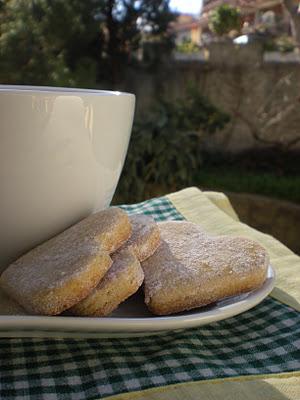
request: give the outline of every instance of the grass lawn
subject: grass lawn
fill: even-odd
[[[197,175],[195,184],[202,188],[222,191],[226,191],[252,193],[263,195],[293,202],[300,203],[300,175],[281,176],[270,172],[251,171],[239,170],[238,168],[228,167],[229,166],[223,168],[219,165],[218,167],[210,166],[204,166]]]
[[[261,151],[255,150],[236,155],[220,154],[202,154],[202,165],[196,168],[191,168],[190,175],[186,181],[181,180],[181,182],[175,180],[174,184],[170,187],[163,178],[168,174],[172,174],[172,168],[168,165],[166,166],[167,170],[160,175],[158,174],[158,182],[146,182],[145,188],[139,193],[135,190],[127,190],[126,185],[120,186],[114,198],[114,204],[133,203],[175,191],[190,186],[196,186],[202,189],[227,192],[246,193],[251,193],[288,201],[300,204],[300,152],[280,152],[276,150]],[[178,171],[175,171],[179,177]]]

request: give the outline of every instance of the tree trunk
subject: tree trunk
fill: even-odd
[[[291,20],[291,24],[292,32],[293,36],[296,41],[298,48],[300,48],[300,12],[298,12],[298,7],[295,1],[293,0],[283,0],[283,4],[284,4],[290,16]]]
[[[117,47],[118,49],[117,30],[116,22],[114,19],[113,12],[115,4],[115,0],[108,0],[107,4],[106,19],[108,35],[107,52],[109,60],[110,74],[110,79],[113,86],[117,82],[118,72]]]

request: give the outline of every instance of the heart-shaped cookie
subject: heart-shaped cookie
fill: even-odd
[[[140,263],[152,255],[158,247],[160,243],[160,235],[158,227],[154,220],[147,216],[141,214],[137,214],[129,217],[132,227],[132,235],[118,251],[112,255],[113,263],[111,267],[97,286],[87,297],[70,309],[71,314],[83,316],[105,316],[109,314],[118,307],[120,303],[136,292],[142,284],[144,276]]]
[[[0,285],[4,291],[22,306],[29,314],[56,315],[71,307],[86,297],[97,285],[111,266],[112,262],[109,254],[121,247],[131,234],[131,224],[126,213],[119,208],[111,208],[91,215],[56,236],[33,249],[10,265],[2,274],[0,278]]]
[[[160,234],[158,226],[156,222],[150,217],[146,215],[140,214],[134,214],[129,217],[132,228],[132,233],[130,237],[119,250],[131,248],[133,252],[141,263],[144,261],[154,253],[158,247],[160,243]]]
[[[97,286],[88,296],[69,310],[71,314],[81,316],[99,317],[108,315],[119,306],[119,304],[136,292],[142,284],[144,277],[143,271],[140,264],[132,249],[124,249],[113,254],[112,257],[113,263],[111,267]]]
[[[144,286],[145,296],[145,301],[148,307],[154,314],[165,315],[207,305],[224,298],[252,290],[262,285],[265,280],[269,263],[269,258],[265,249],[257,243],[247,238],[224,236],[209,236],[197,225],[190,222],[180,221],[159,222],[162,243],[156,252],[142,264],[145,276]]]

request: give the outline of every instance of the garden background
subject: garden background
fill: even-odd
[[[181,15],[172,10],[168,0],[0,0],[0,83],[61,86],[122,90],[136,93],[137,106],[131,142],[124,170],[114,199],[114,203],[132,203],[192,185],[205,189],[224,191],[229,197],[242,220],[259,229],[271,233],[299,253],[299,225],[294,222],[300,219],[300,18],[298,2],[293,0],[267,2],[262,0],[221,1],[205,0],[200,15]]]

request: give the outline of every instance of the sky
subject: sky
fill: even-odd
[[[171,8],[178,11],[182,13],[186,13],[199,14],[200,11],[202,7],[202,0],[170,0],[170,4]]]

